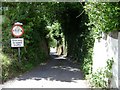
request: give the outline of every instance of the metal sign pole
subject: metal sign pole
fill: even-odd
[[[20,51],[20,47],[18,47],[18,62],[21,62]]]

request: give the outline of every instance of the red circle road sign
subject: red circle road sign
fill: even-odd
[[[21,25],[15,25],[13,26],[11,31],[12,31],[13,36],[18,37],[22,36],[24,32],[24,30]]]

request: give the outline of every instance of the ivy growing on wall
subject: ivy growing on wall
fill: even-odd
[[[85,24],[87,25],[89,30],[93,31],[93,36],[98,39],[102,37],[102,33],[110,34],[108,33],[115,31],[119,31],[120,29],[120,20],[118,19],[120,16],[120,3],[118,2],[109,2],[105,3],[99,2],[89,2],[84,4],[86,5],[84,6],[86,14],[88,15],[89,22]],[[92,87],[96,87],[109,88],[110,80],[111,76],[112,78],[111,68],[112,70],[113,60],[108,60],[107,62],[107,66],[105,68],[101,68],[97,71],[94,73],[93,71],[90,75],[89,73],[90,77],[90,79],[89,77],[91,84],[92,85],[94,86]]]
[[[99,88],[110,88],[110,86],[111,80],[109,79],[111,79],[113,75],[111,69],[112,71],[112,68],[114,61],[113,59],[108,59],[106,63],[107,63],[106,67],[97,69],[97,71],[93,73],[90,75],[89,75],[88,79],[89,79],[92,86],[92,87]]]

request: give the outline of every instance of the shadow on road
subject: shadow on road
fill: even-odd
[[[45,65],[39,66],[31,71],[17,78],[17,80],[21,81],[22,80],[27,80],[31,79],[36,80],[44,80],[42,79],[52,81],[56,80],[54,81],[69,82],[75,82],[75,80],[84,80],[83,75],[79,68],[79,65],[73,64],[73,63],[68,61],[66,58],[60,57],[55,54],[52,54],[51,56],[51,60]]]

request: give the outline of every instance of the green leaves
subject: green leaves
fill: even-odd
[[[57,41],[58,39],[62,39],[63,37],[63,33],[61,31],[62,27],[61,29],[61,25],[58,21],[54,21],[56,22],[52,22],[54,23],[50,26],[51,25],[47,26],[46,27],[46,28],[49,33],[47,34],[47,38],[49,38],[49,46],[52,47],[56,47],[57,45]]]
[[[111,71],[112,70],[112,66],[114,62],[114,60],[112,59],[108,59],[106,63],[107,63],[106,67],[101,68],[97,69],[97,71],[88,76],[88,80],[89,79],[92,86],[96,88],[108,88],[109,86],[109,81],[112,77],[113,75]]]
[[[46,37],[47,33],[48,33],[46,29],[45,30],[47,23],[48,25],[48,20],[50,21],[52,19],[48,19],[48,14],[50,18],[51,14],[50,15],[47,13],[49,4],[26,2],[24,3],[20,2],[22,3],[13,2],[15,3],[9,2],[4,2],[2,7],[6,7],[3,10],[4,13],[3,18],[4,16],[2,31],[2,38],[3,46],[2,50],[6,57],[7,56],[8,56],[3,63],[3,81],[8,80],[6,79],[10,78],[15,75],[16,71],[24,72],[29,69],[33,68],[34,66],[46,61],[48,57],[48,50]],[[10,39],[13,38],[14,38],[11,33],[11,29],[13,25],[15,22],[19,22],[23,23],[24,33],[22,36],[22,39],[23,37],[25,41],[25,45],[22,49],[21,47],[21,61],[23,62],[13,65],[18,61],[16,61],[18,57],[17,48],[11,48],[10,45]],[[12,68],[8,68],[12,66]],[[9,61],[12,60],[12,62]],[[50,9],[49,10],[50,12]]]
[[[101,35],[101,32],[110,32],[115,30],[119,30],[120,28],[119,26],[120,22],[119,23],[118,19],[120,16],[119,9],[120,11],[120,6],[117,2],[115,3],[94,3],[90,2],[92,3],[86,3],[85,7],[84,7],[87,14],[88,14],[89,18],[89,26],[93,25],[91,26],[94,27],[90,30],[94,30],[95,33],[97,37]],[[98,32],[98,36],[97,34]]]

